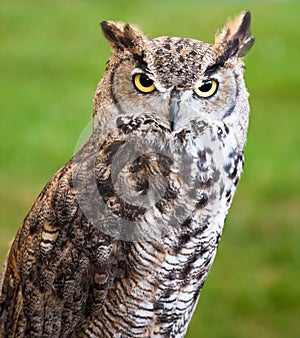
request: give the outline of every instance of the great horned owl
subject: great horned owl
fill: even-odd
[[[1,337],[183,337],[196,305],[198,297],[214,258],[226,216],[243,168],[243,150],[246,138],[249,110],[248,97],[243,78],[244,65],[241,59],[251,47],[254,41],[250,32],[250,12],[244,12],[234,20],[228,23],[211,44],[187,38],[161,37],[149,40],[134,26],[115,22],[101,22],[102,30],[112,46],[112,54],[94,98],[93,132],[83,147],[46,185],[22,224],[14,240],[2,273],[0,304]]]

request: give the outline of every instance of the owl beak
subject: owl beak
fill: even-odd
[[[170,122],[170,127],[171,131],[174,131],[176,127],[178,117],[179,107],[179,101],[177,96],[173,97],[172,97],[170,101],[170,116],[169,114]]]

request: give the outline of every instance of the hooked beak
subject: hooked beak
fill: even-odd
[[[179,106],[179,99],[177,95],[172,97],[171,96],[170,105],[170,116],[169,114],[170,122],[170,127],[171,131],[173,131],[175,130],[178,118]]]

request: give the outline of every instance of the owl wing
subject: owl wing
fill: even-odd
[[[67,337],[73,332],[75,327],[90,313],[97,313],[102,306],[106,296],[107,289],[111,282],[111,266],[107,259],[111,250],[109,239],[88,222],[78,205],[75,192],[72,186],[72,160],[60,170],[46,186],[36,201],[33,207],[25,219],[14,240],[6,262],[4,266],[0,298],[0,337],[26,337],[29,333],[33,337]]]

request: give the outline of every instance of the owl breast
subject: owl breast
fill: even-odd
[[[100,316],[91,320],[88,330],[94,330],[99,336],[108,337],[125,335],[135,337],[156,336],[181,337],[186,329],[205,279],[214,258],[226,215],[242,169],[243,156],[235,151],[233,139],[226,125],[222,122],[209,125],[201,121],[189,129],[183,129],[178,132],[171,132],[150,117],[145,116],[134,119],[124,117],[118,119],[118,131],[110,134],[104,143],[100,144],[95,164],[95,177],[103,205],[101,218],[109,220],[109,229],[97,223],[102,231],[118,240],[126,242],[126,260],[119,275],[109,289],[107,298]]]

